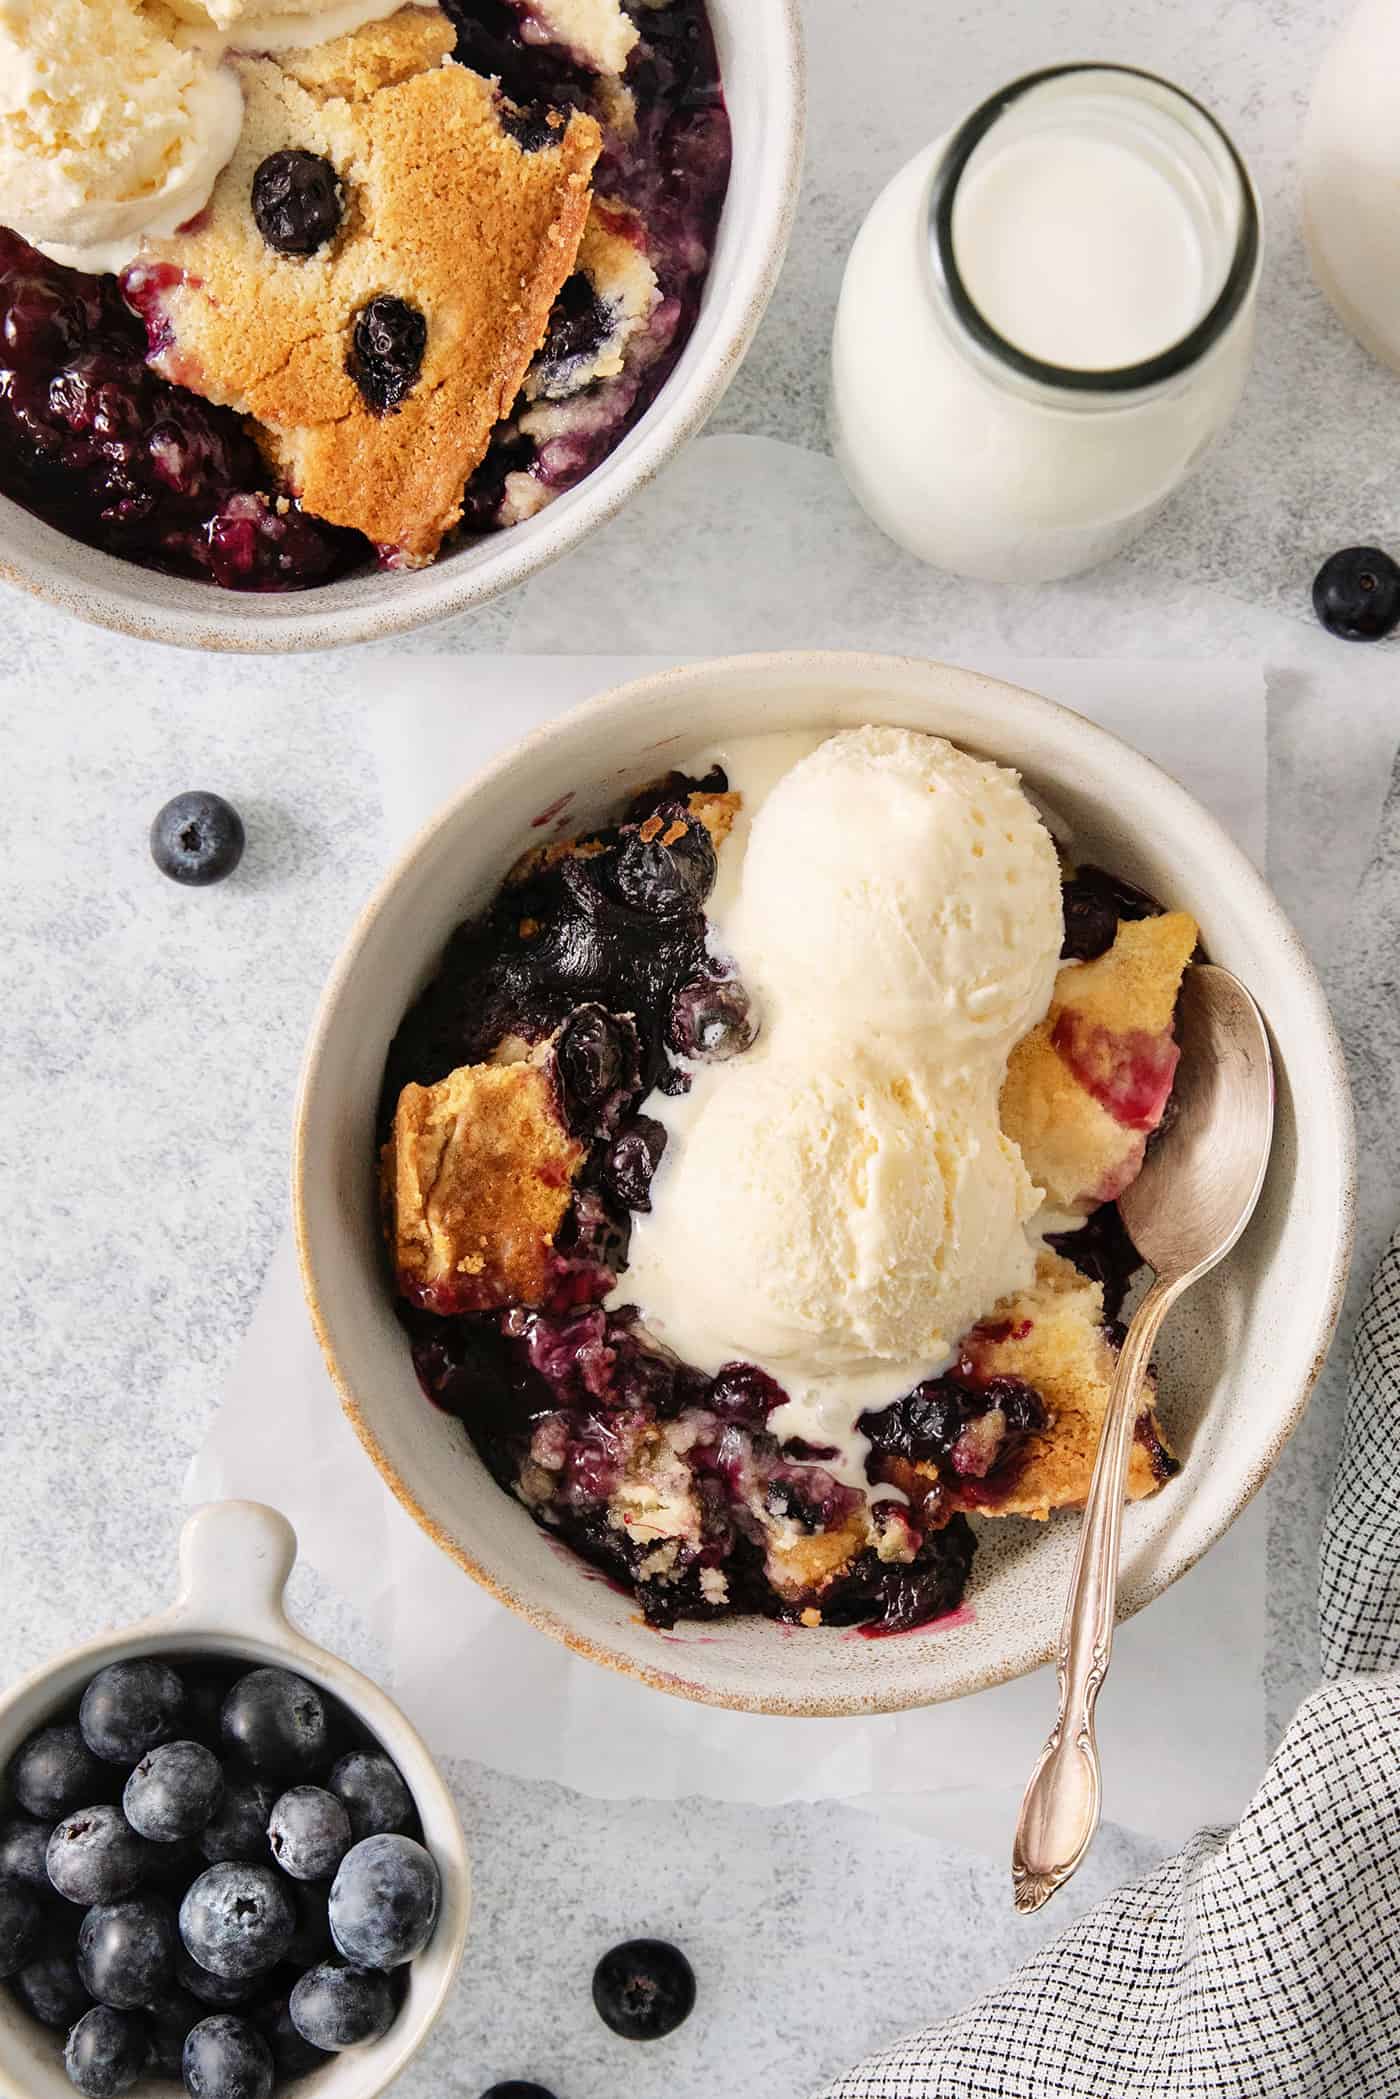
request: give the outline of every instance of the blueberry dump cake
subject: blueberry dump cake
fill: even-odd
[[[1015,775],[929,735],[869,727],[836,735],[747,738],[645,788],[612,824],[528,850],[482,915],[461,924],[388,1051],[379,1132],[384,1230],[399,1312],[423,1392],[460,1421],[493,1476],[549,1532],[634,1595],[655,1626],[740,1612],[887,1634],[927,1624],[959,1605],[975,1553],[974,1519],[1043,1518],[1084,1501],[1122,1334],[1116,1322],[1138,1259],[1115,1207],[1169,1106],[1176,1061],[1173,1010],[1198,937],[1194,922],[1058,847]],[[1131,1458],[1129,1494],[1150,1495],[1176,1470],[1148,1391]]]
[[[142,565],[246,590],[306,589],[365,566],[421,567],[455,536],[498,531],[529,518],[601,463],[656,396],[694,328],[730,174],[730,132],[705,0],[443,0],[442,6],[358,0],[63,0],[0,21],[0,74],[14,85],[0,108],[0,490],[70,536]]]

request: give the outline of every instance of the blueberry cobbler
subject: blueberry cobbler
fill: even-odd
[[[384,1225],[398,1306],[423,1392],[459,1420],[494,1477],[548,1531],[633,1594],[654,1626],[739,1612],[886,1634],[935,1621],[960,1603],[975,1553],[975,1520],[1046,1516],[1084,1501],[1120,1344],[1119,1310],[1139,1261],[1116,1208],[1168,1106],[1175,1072],[1174,1005],[1198,938],[1194,921],[1059,850],[1016,776],[929,735],[872,728],[735,743],[711,769],[672,773],[641,792],[614,822],[529,849],[485,912],[460,926],[387,1057],[379,1132]],[[1176,1469],[1148,1393],[1131,1457],[1130,1495],[1151,1495]]]
[[[368,566],[421,567],[457,536],[498,531],[529,518],[601,463],[656,396],[694,327],[730,173],[730,132],[704,0],[443,0],[442,6],[359,0],[62,0],[0,18],[0,222],[0,326],[0,490],[70,536],[142,565],[239,589],[303,589]]]

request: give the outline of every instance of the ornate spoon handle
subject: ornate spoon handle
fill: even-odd
[[[1057,1654],[1059,1714],[1027,1788],[1018,1822],[1012,1861],[1015,1907],[1023,1913],[1038,1910],[1078,1868],[1098,1826],[1101,1804],[1100,1764],[1094,1729],[1094,1708],[1111,1659],[1124,1496],[1142,1384],[1160,1325],[1181,1287],[1180,1280],[1158,1278],[1136,1312],[1122,1346],[1099,1442]]]

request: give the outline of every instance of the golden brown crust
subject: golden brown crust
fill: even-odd
[[[184,279],[158,294],[171,339],[151,360],[165,375],[257,420],[263,446],[309,512],[360,531],[408,565],[428,561],[460,513],[463,485],[484,455],[492,429],[513,405],[584,233],[601,133],[593,119],[575,112],[551,144],[529,153],[501,126],[494,85],[443,56],[452,33],[436,10],[411,9],[312,52],[237,59],[246,105],[244,133],[204,215],[183,233],[146,247],[141,264],[179,268]],[[249,207],[254,172],[268,153],[301,147],[333,163],[347,200],[342,226],[325,248],[306,258],[278,254],[263,241]],[[398,407],[380,414],[365,400],[349,369],[356,316],[381,294],[403,299],[422,313],[428,333],[420,375]]]
[[[586,1153],[561,1125],[550,1076],[536,1061],[461,1067],[432,1088],[408,1084],[400,1096],[383,1163],[388,1239],[400,1290],[411,1299],[443,1312],[481,1310],[512,1303],[543,1303],[552,1280],[552,1241],[571,1200],[572,1184]]]
[[[1180,912],[1134,922],[1121,922],[1112,948],[1092,962],[1066,964],[1058,974],[1048,1015],[1013,1051],[1001,1097],[1003,1132],[1018,1145],[1029,1172],[1054,1209],[1083,1212],[1123,1191],[1142,1162],[1146,1131],[1120,1121],[1086,1088],[1057,1045],[1067,1015],[1076,1026],[1104,1030],[1112,1038],[1169,1033],[1182,976],[1198,941],[1195,920]]]
[[[1028,1290],[1000,1303],[988,1324],[994,1338],[973,1338],[972,1353],[983,1377],[1017,1377],[1040,1392],[1053,1418],[1047,1430],[1029,1438],[1025,1463],[1006,1495],[992,1507],[974,1503],[985,1515],[1045,1518],[1055,1509],[1080,1506],[1086,1498],[1116,1364],[1116,1350],[1103,1324],[1102,1290],[1064,1258],[1047,1251],[1038,1259],[1036,1279]],[[1169,1462],[1171,1457],[1151,1403],[1143,1407],[1129,1465],[1128,1494],[1131,1500],[1151,1495],[1162,1484],[1163,1472],[1151,1446],[1157,1445]]]

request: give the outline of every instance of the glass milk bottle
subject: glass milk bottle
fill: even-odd
[[[835,325],[831,400],[833,446],[854,494],[881,529],[927,562],[965,575],[995,580],[1044,580],[1076,573],[1110,557],[1138,535],[1234,412],[1248,371],[1260,257],[1258,201],[1240,156],[1208,112],[1170,84],[1127,67],[1080,65],[1038,73],[1010,86],[907,165],[874,204],[849,257]]]
[[[1303,136],[1302,179],[1304,235],[1314,275],[1346,326],[1373,355],[1400,371],[1400,9],[1394,0],[1362,0],[1325,58],[1313,95]]]

